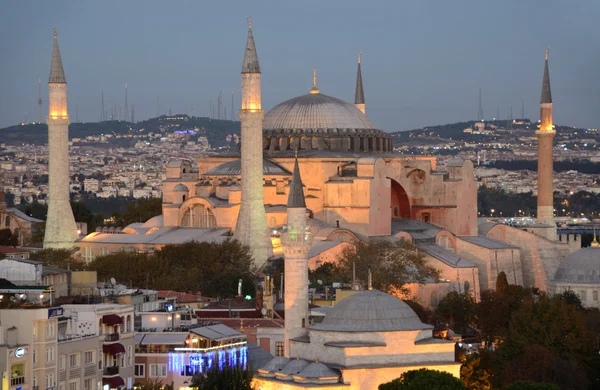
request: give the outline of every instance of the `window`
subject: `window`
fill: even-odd
[[[85,379],[84,382],[84,390],[93,390],[93,380],[91,379]]]
[[[73,353],[75,354],[71,354],[69,357],[70,362],[69,363],[69,367],[75,367],[79,366],[79,353]]]
[[[276,349],[276,353],[275,356],[284,356],[284,342],[276,342],[275,345]]]
[[[90,350],[91,351],[86,351],[84,354],[84,363],[87,364],[85,365],[94,363],[94,351]]]
[[[145,364],[135,364],[135,370],[134,368],[135,376],[136,377],[145,377]]]
[[[35,339],[37,336],[37,325],[35,322],[33,325],[33,335]]]
[[[35,347],[33,349],[32,360],[33,358],[33,363],[36,364],[37,362],[37,353]]]
[[[587,295],[585,290],[581,290],[579,295],[582,302],[586,301],[587,299]]]
[[[54,378],[54,374],[46,374],[46,388],[50,388],[54,386],[55,385]]]
[[[67,355],[61,355],[59,358],[59,369],[61,370],[65,370],[66,356]]]
[[[79,390],[79,382],[70,382],[69,385],[69,390]]]
[[[167,375],[167,368],[166,364],[150,364],[150,376],[153,377],[166,377]]]
[[[594,301],[598,301],[598,291],[593,291],[593,299]]]
[[[394,217],[398,217],[399,215],[399,208],[398,206],[394,206],[393,213]]]
[[[53,322],[49,321],[50,322],[47,322],[45,327],[46,331],[46,338],[54,337],[55,335],[55,327]]]
[[[128,366],[131,366],[133,363],[133,354],[134,356],[133,346],[128,346],[127,359],[128,357]]]
[[[55,360],[55,349],[53,348],[47,348],[46,351],[46,362],[54,362]]]

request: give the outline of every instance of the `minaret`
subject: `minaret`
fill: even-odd
[[[537,221],[541,224],[552,226],[554,231],[545,237],[552,240],[556,239],[556,227],[554,219],[553,192],[553,142],[555,135],[552,122],[552,102],[549,75],[548,62],[548,49],[546,49],[546,53],[540,107],[540,121],[539,130],[536,131],[536,136],[538,140],[538,186],[537,209]]]
[[[261,107],[261,89],[260,85],[261,73],[250,20],[248,20],[248,35],[245,53],[241,72],[242,80],[242,99],[239,114],[241,126],[241,204],[234,235],[240,242],[250,247],[254,260],[254,264],[260,268],[272,254],[272,245],[269,234],[264,204],[263,183],[263,142],[262,129],[264,113]]]
[[[285,259],[284,272],[285,276],[284,299],[285,314],[284,345],[284,356],[289,358],[294,357],[290,348],[290,339],[305,336],[307,332],[309,312],[308,291],[308,253],[311,246],[312,238],[307,230],[306,207],[302,183],[298,164],[298,160],[296,156],[292,179],[290,185],[287,207],[287,232],[283,234],[282,243]]]
[[[67,86],[58,44],[56,30],[54,30],[54,43],[50,73],[48,85],[49,95],[48,103],[49,107],[49,113],[47,118],[48,134],[49,176],[49,200],[43,248],[71,248],[78,237],[77,230],[69,199],[69,185],[70,181],[68,139],[68,128],[70,120],[67,110]]]
[[[355,98],[355,106],[364,114],[366,114],[365,100],[362,80],[361,65],[361,56],[359,52],[358,56],[357,73],[356,85]]]

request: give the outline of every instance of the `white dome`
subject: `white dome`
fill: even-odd
[[[329,311],[321,323],[313,325],[312,329],[316,330],[346,332],[377,332],[432,329],[433,326],[422,323],[414,311],[403,301],[390,295],[377,290],[358,292],[342,300]]]
[[[293,98],[279,104],[274,107],[265,115],[263,125],[263,130],[296,129],[375,129],[375,127],[367,117],[353,105],[336,98],[318,93],[319,94],[309,94]]]

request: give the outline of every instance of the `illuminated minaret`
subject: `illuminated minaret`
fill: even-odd
[[[552,122],[552,101],[549,76],[548,61],[548,49],[546,49],[545,63],[542,89],[540,105],[540,121],[539,130],[536,131],[536,136],[538,140],[538,186],[537,209],[537,221],[541,224],[552,226],[554,229],[547,238],[552,239],[556,239],[556,232],[554,218],[553,195],[553,141],[555,136],[555,132]]]
[[[47,118],[48,134],[49,178],[49,200],[43,248],[71,248],[78,237],[77,230],[69,199],[69,161],[68,138],[68,128],[70,120],[67,110],[67,85],[58,45],[56,30],[54,30],[54,43],[50,73],[48,85],[49,95],[48,103],[49,107],[49,113]]]
[[[364,114],[366,114],[365,100],[362,80],[361,65],[361,57],[359,52],[358,58],[357,71],[356,87],[355,96],[355,106]]]
[[[296,156],[292,179],[290,185],[287,207],[287,230],[282,237],[282,245],[285,258],[284,263],[285,286],[284,291],[285,324],[284,333],[284,356],[290,358],[294,357],[290,348],[290,339],[306,336],[309,316],[308,287],[308,253],[311,246],[312,238],[307,230],[306,209],[303,187],[298,164],[298,160]]]
[[[248,20],[248,36],[241,74],[242,78],[242,91],[241,108],[239,112],[241,127],[241,204],[234,235],[240,242],[250,247],[254,260],[254,264],[260,268],[272,254],[272,246],[269,234],[264,204],[263,183],[263,142],[262,129],[264,113],[261,107],[261,73],[250,20]]]

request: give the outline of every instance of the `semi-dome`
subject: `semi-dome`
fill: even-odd
[[[187,186],[181,183],[174,186],[173,191],[184,192],[189,192],[189,190]]]
[[[261,376],[268,377],[274,377],[275,373],[279,372],[289,363],[289,359],[282,356],[277,356],[267,363],[267,365],[257,370]]]
[[[600,283],[600,247],[586,247],[588,248],[583,248],[567,256],[560,264],[555,274],[553,282],[580,283]]]
[[[241,176],[241,159],[235,159],[235,160],[223,163],[202,174],[204,176]],[[263,159],[263,175],[268,176],[291,176],[292,173],[280,165],[267,159]]]
[[[329,311],[321,323],[315,325],[311,328],[315,330],[346,332],[375,332],[398,331],[432,329],[432,326],[422,323],[414,311],[403,301],[390,295],[377,290],[358,292],[342,300]]]
[[[312,93],[293,98],[283,102],[272,108],[265,116],[263,124],[263,129],[267,130],[288,129],[327,129],[331,128],[342,129],[375,129],[375,127],[367,117],[353,105],[333,97],[318,93]]]

